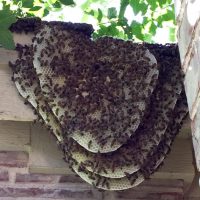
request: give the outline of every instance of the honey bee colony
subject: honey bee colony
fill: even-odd
[[[178,48],[176,44],[170,44],[162,45],[158,44],[136,43],[110,37],[104,37],[93,40],[91,36],[93,32],[92,26],[88,24],[77,24],[62,22],[46,22],[36,18],[20,19],[9,28],[12,32],[23,34],[31,33],[33,36],[31,44],[17,44],[18,57],[15,62],[9,63],[13,73],[13,80],[20,95],[25,99],[25,103],[30,105],[38,116],[38,120],[46,126],[49,131],[55,135],[63,152],[64,158],[72,170],[84,180],[99,189],[108,190],[123,190],[136,186],[152,175],[162,164],[170,150],[174,139],[177,134],[188,111],[187,103],[183,83],[183,74],[181,70]]]

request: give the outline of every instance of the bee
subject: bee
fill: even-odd
[[[41,44],[44,39],[44,37],[40,37],[42,38],[37,38],[36,40],[38,44]]]
[[[112,147],[116,144],[117,140],[118,139],[114,138],[111,143],[111,147]]]
[[[106,174],[108,174],[107,169],[106,171],[105,167],[102,167],[103,172]]]
[[[24,86],[22,85],[21,84],[21,88],[25,93],[26,90]]]
[[[50,37],[50,41],[53,42],[54,42],[54,39],[51,35]]]
[[[88,143],[88,147],[90,150],[92,143],[91,139]]]
[[[98,176],[95,186],[98,187],[99,186],[101,181],[101,177],[99,176]]]
[[[33,51],[36,52],[37,50],[37,46],[36,44],[33,48]]]
[[[107,181],[107,179],[105,177],[102,182],[102,187],[104,187]]]
[[[110,190],[110,185],[108,181],[106,183],[106,188]]]
[[[115,167],[115,162],[112,162],[112,173],[114,173],[115,169],[116,165]]]
[[[17,81],[21,86],[22,80],[22,78],[18,77],[14,78],[15,83]]]
[[[96,178],[91,174],[87,177],[90,178],[92,180],[96,180]]]
[[[35,35],[32,39],[32,43],[34,43],[35,40],[36,42],[36,38]]]
[[[26,81],[24,85],[27,87],[30,87],[30,84],[27,82]]]
[[[35,97],[36,95],[37,97],[40,93],[40,90],[36,87],[34,90]]]

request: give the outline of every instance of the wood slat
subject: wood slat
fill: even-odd
[[[30,123],[24,122],[3,121],[2,121],[0,121],[0,151],[29,151],[30,149]]]
[[[67,165],[62,158],[62,153],[58,147],[55,137],[46,130],[46,129],[42,127],[37,124],[38,125],[33,125],[31,131],[31,147],[32,149],[30,155],[30,164],[29,166],[30,172],[35,173],[60,174],[73,174],[69,168],[68,169]]]
[[[8,65],[9,60],[10,62],[14,61],[17,57],[17,52],[13,50],[8,50],[1,48],[0,49],[0,93],[3,98],[1,98],[0,105],[0,120],[4,120],[25,121],[31,121],[35,119],[36,117],[30,108],[24,105],[23,98],[20,97],[13,82],[11,80],[12,73],[10,68]],[[31,42],[32,36],[31,34],[14,34],[14,40],[15,44],[17,43],[24,44],[28,44]]]
[[[11,70],[8,65],[1,65],[0,63],[0,92],[1,96],[0,105],[0,120],[4,120],[23,121],[31,121],[37,117],[33,114],[32,110],[29,106],[25,105],[24,106],[24,101],[22,97],[19,94],[14,84],[11,80]],[[1,50],[0,52],[0,61],[1,59]]]

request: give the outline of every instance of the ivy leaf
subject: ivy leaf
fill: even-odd
[[[43,7],[39,6],[35,6],[28,11],[37,11],[41,9]]]
[[[22,0],[22,7],[27,8],[32,8],[33,6],[33,4],[34,0]]]
[[[31,13],[26,13],[26,17],[35,17],[35,15]]]
[[[3,9],[4,10],[10,10],[10,4],[6,4],[8,3],[6,1],[2,1]],[[0,2],[1,2],[1,1],[0,0]]]
[[[72,0],[59,0],[61,4],[62,3],[64,5],[68,6],[72,5],[75,5],[75,2]]]
[[[9,28],[11,24],[16,22],[16,17],[14,13],[13,13],[9,10],[0,10],[0,28],[1,26],[0,33],[0,44],[5,48],[10,49],[14,49],[15,47],[14,40],[13,42],[13,37],[10,31],[9,32]]]
[[[147,17],[143,17],[143,23],[142,21],[143,26],[144,26],[150,22],[148,21],[152,20]]]
[[[61,8],[61,6],[60,2],[56,1],[58,2],[56,2],[51,5],[55,8]]]
[[[139,0],[130,0],[129,2],[131,7],[132,7],[134,14],[137,15],[141,10],[141,3],[140,5]]]
[[[8,10],[0,10],[0,25],[1,29],[7,29],[9,28],[11,24],[16,22],[16,17],[14,13]]]
[[[144,38],[142,32],[142,25],[136,21],[134,19],[131,24],[132,32],[136,37],[137,38],[141,40],[145,39]]]
[[[120,20],[124,18],[124,14],[126,9],[129,4],[129,0],[121,0],[120,3],[120,9],[118,17]]]
[[[158,3],[161,8],[163,8],[167,2],[167,0],[159,0]]]
[[[107,27],[105,25],[101,24],[100,25],[99,27],[101,28],[97,31],[96,36],[98,37],[103,36],[107,34]]]
[[[156,33],[157,26],[155,25],[154,21],[152,21],[149,29],[150,33],[154,36]]]
[[[95,16],[95,11],[93,10],[89,10],[91,11],[85,11],[86,14],[93,16]]]
[[[147,0],[147,2],[150,6],[152,11],[155,11],[157,7],[157,1],[153,0]]]
[[[47,16],[49,14],[49,10],[45,8],[43,12],[43,17]]]
[[[117,28],[117,24],[114,22],[112,22],[110,26],[107,27],[107,31],[110,36],[114,36],[118,35],[119,30]]]
[[[144,41],[147,42],[151,43],[152,41],[152,35],[148,33],[144,35]]]
[[[116,18],[117,16],[117,11],[115,7],[111,7],[109,8],[108,9],[108,14],[107,15],[108,19]]]
[[[4,48],[12,50],[16,47],[15,46],[12,33],[8,30],[6,29],[0,29],[0,43]]]
[[[97,19],[99,23],[100,23],[103,17],[103,13],[101,9],[98,8],[98,14]]]
[[[175,18],[175,15],[173,11],[172,10],[168,10],[166,14],[162,15],[162,16],[163,21],[168,21],[173,20],[174,22]]]

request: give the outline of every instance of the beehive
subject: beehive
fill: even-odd
[[[11,30],[15,32],[33,32],[32,44],[24,45],[18,44],[16,48],[19,53],[18,59],[10,65],[13,70],[13,79],[19,92],[34,109],[40,119],[57,138],[63,151],[66,160],[77,174],[86,181],[98,188],[108,190],[121,190],[136,186],[151,175],[160,166],[170,149],[172,143],[181,126],[181,122],[187,113],[187,105],[183,85],[183,75],[181,71],[177,45],[173,44],[162,45],[140,44],[107,37],[101,38],[94,41],[91,39],[92,27],[86,24],[78,24],[55,22],[43,22],[38,19],[24,19],[11,26]]]

